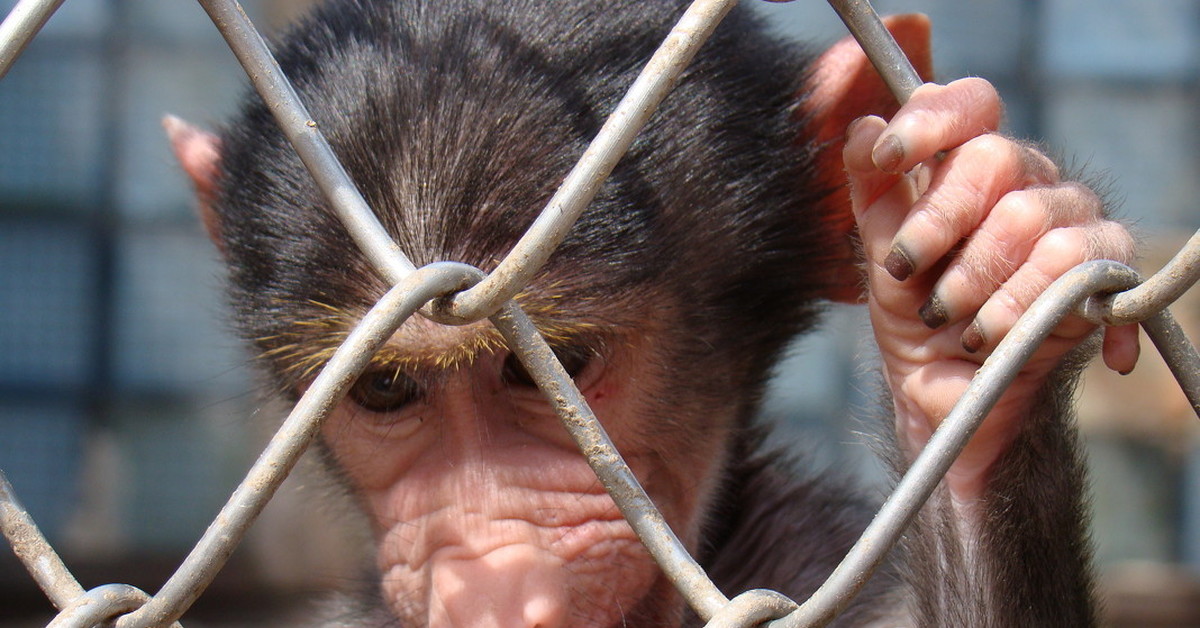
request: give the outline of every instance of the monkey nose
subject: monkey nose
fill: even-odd
[[[503,546],[478,557],[468,559],[456,558],[434,559],[431,583],[430,628],[468,627],[505,628],[559,628],[566,625],[568,610],[566,578],[561,560],[535,545],[521,543]]]

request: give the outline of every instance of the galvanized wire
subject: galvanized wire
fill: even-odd
[[[1168,309],[1164,310],[1144,320],[1141,324],[1152,342],[1162,355],[1168,367],[1178,382],[1189,401],[1194,413],[1200,416],[1200,357],[1195,346],[1187,337]]]
[[[476,287],[443,304],[437,313],[437,320],[467,322],[487,317],[524,287],[562,241],[657,107],[677,83],[687,65],[737,0],[695,0],[666,37],[569,174],[538,217],[498,267]]]
[[[748,628],[762,625],[769,621],[786,617],[797,609],[796,602],[775,591],[763,589],[752,589],[737,596],[706,623],[706,628]]]
[[[413,313],[430,299],[463,289],[477,279],[472,267],[451,263],[437,263],[414,272],[380,299],[354,328],[299,401],[193,550],[169,580],[145,606],[117,621],[117,628],[143,628],[165,625],[178,619],[204,590],[231,554],[243,536],[312,440],[326,417],[367,365],[374,354]]]
[[[934,433],[866,530],[824,584],[795,613],[769,625],[790,628],[821,626],[834,618],[863,586],[921,507],[1020,369],[1055,327],[1085,299],[1094,294],[1125,289],[1137,284],[1140,279],[1132,269],[1113,261],[1099,260],[1082,264],[1060,277],[1031,305],[980,368],[956,404]]]
[[[879,18],[868,0],[827,0],[862,48],[898,102],[902,104],[908,101],[913,91],[923,83],[919,75],[903,51]]]
[[[1140,322],[1165,309],[1179,298],[1200,279],[1200,231],[1197,231],[1171,260],[1160,270],[1138,287],[1111,296],[1091,305],[1098,309],[1094,315],[1088,317],[1096,322],[1108,325],[1119,325]]]
[[[53,619],[47,628],[91,628],[106,624],[117,617],[141,607],[150,598],[146,593],[130,585],[118,584],[106,584],[91,590],[74,600],[72,604]]]
[[[514,301],[507,301],[500,313],[490,318],[521,363],[533,377],[607,491],[648,550],[697,615],[706,621],[729,602],[685,548],[643,489],[588,405],[586,400],[536,328]]]
[[[20,0],[0,24],[0,80],[6,75],[12,65],[53,14],[65,0]]]
[[[0,469],[0,531],[35,581],[56,608],[64,609],[85,592],[83,588],[73,576],[17,498],[6,476]]]
[[[1200,278],[1200,233],[1169,265],[1138,288],[1135,272],[1115,262],[1089,262],[1065,274],[1040,297],[989,358],[861,538],[818,591],[801,606],[776,591],[747,591],[729,600],[715,586],[677,538],[627,466],[568,375],[526,315],[510,300],[551,254],[698,49],[732,5],[734,0],[698,0],[690,6],[526,235],[490,275],[462,264],[442,263],[416,269],[385,232],[356,189],[241,8],[232,0],[198,0],[222,33],[319,186],[377,270],[395,286],[363,318],[309,388],[189,556],[154,597],[124,585],[108,585],[85,593],[23,510],[0,473],[0,527],[39,585],[62,612],[50,626],[89,626],[129,611],[115,622],[119,628],[167,625],[180,617],[203,592],[309,443],[325,418],[377,350],[407,318],[432,299],[427,315],[452,325],[489,317],[542,390],[611,496],[658,564],[699,616],[717,627],[751,626],[770,620],[770,626],[817,626],[831,620],[863,586],[1023,364],[1061,319],[1074,312],[1107,325],[1142,321],[1200,415],[1200,357],[1165,308]],[[902,103],[922,82],[866,0],[829,0]],[[0,77],[62,0],[22,1],[0,26]]]
[[[228,44],[316,183],[347,230],[378,272],[394,286],[414,270],[413,264],[389,236],[361,195],[271,53],[266,43],[236,0],[198,0]]]

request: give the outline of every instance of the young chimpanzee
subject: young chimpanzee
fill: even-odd
[[[898,113],[857,46],[847,40],[819,55],[773,40],[749,11],[736,8],[725,20],[563,244],[517,300],[537,322],[666,519],[729,596],[760,586],[803,600],[824,579],[873,513],[840,478],[804,476],[786,455],[771,450],[754,418],[766,379],[788,341],[815,324],[823,299],[867,300],[882,359],[886,404],[894,410],[893,461],[900,470],[919,451],[995,344],[1048,282],[1085,259],[1131,257],[1131,238],[1105,218],[1097,195],[1069,180],[1038,150],[995,134],[1002,108],[994,88],[979,79],[924,85]],[[379,586],[330,613],[329,626],[678,626],[696,622],[635,537],[530,380],[487,321],[449,328],[415,317],[400,329],[323,427],[321,443],[331,467],[365,509],[375,532]],[[417,264],[451,259],[491,270],[527,227],[684,8],[681,0],[433,1],[333,0],[300,25],[276,49],[283,68],[383,225]],[[894,557],[840,619],[838,625],[1069,626],[1092,624],[1091,583],[1081,504],[1081,471],[1066,410],[1078,347],[1095,329],[1070,319],[1036,353],[951,470]],[[207,226],[228,264],[236,321],[281,390],[297,397],[355,322],[387,288],[340,226],[258,97],[251,96],[235,119],[214,136],[174,120],[168,124],[176,150],[198,189]],[[1103,355],[1113,369],[1128,371],[1136,359],[1136,337],[1129,328],[1108,330]],[[891,25],[921,66],[928,67],[928,24],[909,16]],[[856,237],[865,266],[865,292],[854,253]]]

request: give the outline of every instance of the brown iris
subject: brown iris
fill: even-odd
[[[420,387],[413,379],[396,369],[382,369],[366,372],[360,376],[347,395],[356,403],[367,410],[379,413],[394,412],[421,398],[422,391]]]

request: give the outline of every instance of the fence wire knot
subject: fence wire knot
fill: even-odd
[[[1103,325],[1142,323],[1200,415],[1200,357],[1165,308],[1200,279],[1200,232],[1163,270],[1142,284],[1134,271],[1116,262],[1090,261],[1061,276],[1033,305],[996,349],[854,547],[818,590],[803,605],[776,591],[756,588],[727,599],[671,530],[601,426],[574,382],[530,319],[513,300],[556,249],[578,217],[735,0],[697,0],[690,5],[541,214],[491,274],[461,263],[440,262],[417,269],[388,235],[356,189],[255,28],[234,0],[198,0],[217,26],[353,239],[392,288],[368,311],[312,382],[192,552],[154,597],[130,585],[108,584],[84,592],[31,521],[0,472],[0,530],[52,602],[62,610],[48,628],[86,628],[111,622],[122,628],[172,625],[204,591],[321,428],[322,423],[377,352],[415,312],[444,325],[462,325],[488,317],[552,405],[597,476],[659,566],[709,628],[744,628],[761,625],[812,626],[826,624],[848,604],[905,529],[1022,365],[1058,323],[1073,313]],[[829,0],[901,102],[921,81],[866,0]],[[0,73],[1,77],[63,0],[21,0],[0,26]]]
[[[782,619],[800,607],[796,602],[784,595],[775,591],[764,589],[753,589],[744,592],[734,598],[717,612],[706,624],[706,628],[751,628],[772,620]]]
[[[92,589],[77,598],[50,623],[46,628],[90,628],[115,619],[121,615],[135,610],[143,606],[150,596],[136,587],[124,584],[107,584]]]

